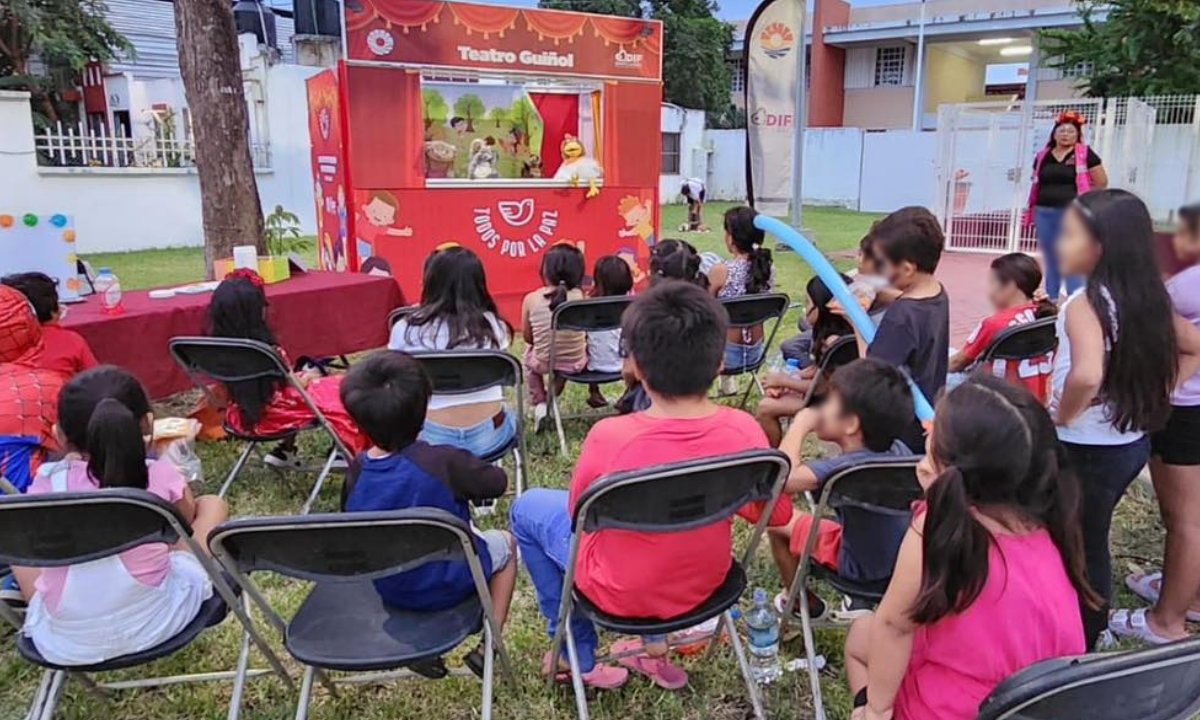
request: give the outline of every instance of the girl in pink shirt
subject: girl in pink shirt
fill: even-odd
[[[213,591],[210,580],[194,556],[181,543],[174,548],[161,544],[142,545],[105,558],[66,567],[46,568],[13,567],[29,606],[23,630],[46,660],[61,665],[89,665],[152,648],[177,634],[194,619]],[[111,488],[142,488],[173,504],[191,525],[195,539],[205,547],[208,533],[228,516],[224,501],[214,496],[194,498],[181,474],[166,461],[147,461],[145,436],[151,432],[153,417],[147,393],[131,374],[111,366],[102,366],[79,374],[64,387],[59,399],[57,431],[61,445],[70,451],[64,460],[43,465],[29,489],[30,495],[58,492],[85,492]]]
[[[856,696],[852,720],[969,720],[976,717],[981,702],[1005,677],[1042,660],[1085,653],[1079,599],[1097,607],[1100,599],[1086,583],[1078,511],[1080,488],[1074,476],[1059,472],[1059,451],[1052,421],[1040,402],[1025,389],[989,375],[976,375],[941,399],[918,478],[926,492],[927,508],[918,508],[901,548],[893,578],[876,614],[854,622],[845,649],[849,687]]]

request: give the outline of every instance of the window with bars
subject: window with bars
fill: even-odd
[[[661,174],[675,175],[680,174],[681,133],[662,133],[662,139],[661,162]]]
[[[1088,61],[1082,61],[1072,65],[1061,68],[1061,74],[1063,78],[1088,78],[1093,74],[1094,66],[1092,62]]]
[[[727,64],[731,77],[731,93],[739,94],[743,92],[745,88],[745,63],[743,58],[728,60]]]
[[[906,46],[878,47],[876,54],[874,86],[903,86],[904,82],[908,50]]]

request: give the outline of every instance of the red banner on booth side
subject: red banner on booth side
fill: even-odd
[[[335,70],[329,69],[307,79],[311,157],[316,207],[318,250],[318,266],[324,270],[345,270],[353,264],[349,256],[348,233],[348,202],[342,138],[342,123],[337,75]]]
[[[597,198],[585,199],[585,188],[440,188],[435,191],[411,190],[356,190],[354,197],[355,228],[359,253],[371,252],[372,258],[364,261],[363,267],[391,271],[410,298],[418,297],[424,258],[445,243],[457,243],[476,252],[485,263],[489,288],[506,319],[518,326],[520,303],[525,294],[539,287],[540,261],[547,246],[567,241],[583,249],[589,277],[596,260],[605,255],[618,255],[631,264],[638,284],[643,284],[657,220],[656,189],[605,186]]]
[[[346,4],[347,58],[351,61],[396,62],[430,67],[463,68],[549,75],[658,81],[661,77],[662,27],[661,22],[589,14],[433,0],[359,0]]]

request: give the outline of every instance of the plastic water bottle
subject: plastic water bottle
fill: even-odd
[[[94,287],[101,300],[103,311],[108,314],[120,314],[122,310],[122,291],[119,279],[108,267],[101,267],[94,282]]]
[[[778,615],[768,600],[767,592],[759,587],[753,594],[753,607],[745,616],[745,623],[748,630],[751,674],[759,684],[768,684],[781,677],[782,669],[778,655],[780,622]]]

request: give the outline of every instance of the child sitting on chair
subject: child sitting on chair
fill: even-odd
[[[533,582],[550,635],[554,635],[572,534],[572,515],[579,498],[595,480],[614,473],[768,447],[761,429],[749,414],[713,403],[706,395],[721,366],[728,320],[720,304],[700,287],[682,282],[662,282],[636,298],[624,315],[622,326],[627,368],[643,385],[652,402],[649,410],[602,420],[592,428],[582,446],[569,491],[534,488],[524,493],[511,507],[512,529]],[[574,583],[579,591],[604,612],[626,617],[670,618],[697,608],[724,582],[732,560],[732,517],[729,521],[691,530],[661,534],[614,530],[581,536]],[[629,669],[648,676],[661,687],[675,690],[686,685],[687,674],[668,660],[665,636],[620,641],[612,647],[614,653],[643,650],[618,660],[622,668],[595,664],[598,639],[592,624],[577,614],[570,621],[585,685],[612,689],[625,683]],[[743,508],[738,514],[752,521],[769,511],[771,524],[782,525],[791,514],[784,500],[770,510],[759,504]],[[565,665],[543,668],[564,681],[567,677]]]
[[[536,428],[540,432],[542,423],[548,416],[548,394],[544,376],[551,371],[551,341],[556,344],[554,372],[575,373],[585,368],[587,361],[587,346],[585,333],[566,330],[554,332],[551,327],[553,311],[565,302],[584,298],[581,288],[585,272],[584,254],[574,245],[560,243],[548,248],[542,258],[541,275],[544,286],[527,294],[522,303],[522,318],[523,338],[527,344],[523,359]],[[555,387],[548,389],[558,395],[566,383],[562,378],[555,378]]]
[[[230,401],[226,416],[227,423],[239,432],[261,435],[279,435],[311,428],[316,417],[298,391],[283,379],[266,378],[224,384]],[[239,269],[222,281],[214,291],[209,307],[209,335],[213,337],[255,340],[275,348],[286,365],[289,361],[286,352],[279,345],[267,319],[268,304],[261,278],[252,271]],[[325,376],[313,371],[302,371],[296,376],[306,393],[340,439],[353,452],[360,452],[370,443],[347,413],[339,397],[340,376]],[[295,468],[301,463],[292,437],[272,450],[266,461],[277,467]]]
[[[913,454],[898,436],[914,417],[913,400],[906,380],[898,369],[880,360],[860,359],[839,368],[832,377],[827,400],[818,408],[806,408],[796,416],[779,448],[792,460],[792,470],[785,489],[789,494],[820,493],[828,480],[843,470],[872,461],[891,460]],[[900,544],[909,524],[909,515],[886,515],[850,506],[838,509],[838,522],[820,518],[813,560],[848,579],[865,583],[885,581],[890,576]],[[814,520],[812,515],[796,510],[787,526],[769,528],[768,535],[785,592],[776,598],[777,610],[799,616],[799,605],[783,608]],[[801,462],[805,440],[809,434],[839,447],[838,456]],[[825,604],[807,588],[810,616],[818,620],[825,615]]]
[[[345,503],[347,512],[366,512],[424,507],[444,510],[470,524],[469,502],[498,498],[506,492],[508,481],[503,470],[451,445],[431,445],[417,439],[423,428],[432,386],[418,360],[403,352],[381,351],[353,365],[341,386],[341,397],[352,418],[370,438],[371,445],[357,460],[359,471]],[[464,559],[430,562],[417,568],[374,581],[376,589],[386,603],[407,610],[428,611],[452,608],[477,593],[468,563]],[[497,627],[504,626],[512,596],[516,573],[515,548],[511,534],[501,530],[475,531],[474,543],[488,583]],[[411,667],[416,672],[434,678],[448,674],[440,658]],[[482,643],[464,659],[469,668],[482,678],[484,667],[484,655]]]
[[[210,577],[182,542],[171,548],[164,544],[143,544],[102,559],[64,567],[37,568],[13,567],[14,573],[29,605],[23,631],[47,661],[62,665],[90,665],[152,648],[174,637],[193,621],[213,592]],[[130,373],[111,366],[102,366],[74,376],[60,394],[56,432],[70,455],[64,460],[43,464],[27,494],[34,495],[64,492],[86,492],[109,488],[143,489],[176,506],[181,517],[190,524],[194,539],[205,549],[209,532],[226,519],[228,511],[223,499],[213,496],[195,498],[182,475],[167,460],[148,461],[145,437],[151,432],[153,420],[150,402],[144,389]],[[109,520],[101,515],[95,521],[101,525]]]
[[[98,362],[85,339],[78,333],[62,326],[60,322],[67,310],[59,304],[57,285],[58,281],[41,272],[27,272],[4,277],[0,283],[15,288],[27,297],[34,308],[41,326],[44,348],[39,367],[58,373],[66,381],[80,372],[97,366]]]
[[[1036,260],[1022,253],[1012,253],[995,258],[990,265],[988,298],[996,312],[980,322],[968,337],[967,344],[949,359],[950,385],[960,384],[971,367],[988,349],[995,338],[1007,329],[1056,315],[1057,307],[1045,298],[1037,299],[1043,276]],[[1054,361],[1050,354],[1020,362],[1011,362],[1002,359],[993,361],[991,370],[995,375],[1025,386],[1037,397],[1047,402]]]
[[[608,255],[598,259],[594,267],[593,274],[594,283],[591,294],[592,298],[605,297],[622,297],[627,295],[633,290],[633,276],[628,263],[617,255]],[[591,332],[587,334],[587,370],[595,372],[621,372],[623,365],[619,352],[621,334],[618,328],[609,330]],[[608,405],[597,383],[590,383],[587,404],[593,408],[602,408]]]

